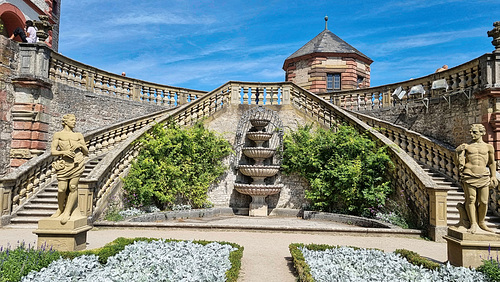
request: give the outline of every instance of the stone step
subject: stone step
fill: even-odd
[[[34,199],[31,201],[29,202],[32,204],[57,204],[57,197],[53,197],[55,198],[42,198]]]
[[[39,218],[46,217],[50,217],[54,212],[55,211],[45,210],[22,210],[17,213],[17,217],[41,217]]]
[[[25,211],[26,210],[56,210],[58,207],[57,203],[53,204],[54,203],[48,204],[31,203],[24,206]]]

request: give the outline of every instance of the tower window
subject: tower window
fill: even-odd
[[[338,90],[342,89],[341,88],[341,74],[339,73],[328,73],[327,76],[327,91]]]
[[[357,89],[360,89],[364,81],[364,77],[360,76],[357,76]]]

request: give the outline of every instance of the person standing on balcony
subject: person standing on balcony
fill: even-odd
[[[26,24],[26,31],[19,27],[16,28],[10,38],[12,40],[17,36],[21,37],[22,42],[29,43],[36,43],[38,39],[36,33],[37,31],[33,24],[33,21],[27,19]]]
[[[470,133],[473,140],[472,144],[462,144],[456,148],[456,153],[458,158],[459,174],[464,192],[465,198],[465,208],[468,218],[469,226],[465,226],[471,234],[477,233],[478,227],[486,231],[493,232],[486,225],[485,219],[488,207],[489,187],[493,188],[498,186],[498,181],[496,177],[496,163],[494,157],[494,149],[492,145],[486,143],[482,140],[482,136],[486,134],[485,127],[481,124],[473,124],[470,129]]]
[[[51,154],[59,158],[53,162],[53,167],[56,171],[58,183],[58,209],[51,217],[60,219],[61,224],[66,224],[72,215],[81,216],[78,207],[78,195],[77,188],[79,179],[83,172],[86,160],[85,159],[88,154],[88,149],[86,145],[82,134],[73,131],[76,121],[75,115],[71,114],[65,114],[62,120],[63,130],[55,133],[53,139],[51,146]]]

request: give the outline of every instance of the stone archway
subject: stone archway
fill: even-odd
[[[0,5],[0,19],[2,24],[3,22],[4,27],[2,35],[9,37],[8,36],[12,35],[13,31],[18,27],[24,27],[26,19],[24,15],[17,7],[9,3],[5,3]],[[16,37],[15,40],[20,42],[22,40],[18,37]]]

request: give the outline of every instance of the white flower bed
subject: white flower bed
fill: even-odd
[[[139,241],[125,247],[123,251],[114,256],[109,258],[107,264],[103,266],[97,260],[97,256],[81,256],[72,260],[62,259],[53,262],[47,267],[38,272],[31,272],[22,279],[23,282],[30,281],[42,282],[67,281],[87,281],[91,282],[124,281],[132,282],[139,281],[226,281],[225,272],[231,268],[231,264],[229,260],[229,253],[236,249],[228,245],[222,245],[218,243],[211,243],[204,246],[190,242],[166,242],[161,240],[151,242]]]
[[[363,249],[357,250],[347,247],[342,247],[325,250],[327,251],[313,251],[306,248],[301,248],[304,257],[311,270],[312,277],[318,282],[323,281],[333,282],[334,281],[405,281],[427,281],[431,282],[444,281],[464,282],[468,281],[473,282],[487,281],[486,277],[481,273],[462,267],[454,267],[448,264],[443,266],[437,270],[429,270],[409,263],[405,258],[393,253],[385,253],[380,251]]]

